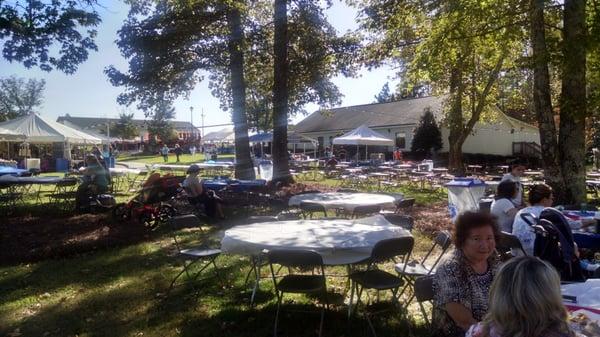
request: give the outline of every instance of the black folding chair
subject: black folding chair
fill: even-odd
[[[429,326],[430,324],[423,302],[432,302],[434,298],[433,281],[434,275],[429,275],[416,278],[414,282],[414,293],[420,308],[422,314],[424,318],[427,325]]]
[[[367,216],[379,213],[381,210],[381,206],[379,205],[365,205],[363,206],[358,206],[354,207],[351,217],[354,218],[366,217]]]
[[[406,286],[402,289],[401,296],[408,288],[413,287],[413,293],[406,303],[405,307],[409,306],[415,295],[414,282],[416,278],[429,275],[435,273],[435,268],[452,243],[450,233],[446,231],[440,231],[436,237],[432,246],[424,257],[420,261],[416,260],[406,263],[399,263],[395,265],[395,269],[406,281]],[[433,257],[433,253],[438,247],[439,251],[436,257]],[[431,264],[427,264],[431,257],[434,263]]]
[[[306,250],[272,250],[267,252],[268,259],[277,297],[277,308],[274,326],[274,336],[277,336],[278,323],[283,295],[285,293],[321,294],[325,302],[322,307],[319,329],[319,337],[322,333],[325,310],[328,306],[326,281],[322,259],[321,255],[314,251]],[[275,272],[274,263],[282,267],[287,267],[289,274],[282,277],[278,276]],[[294,273],[295,268],[301,271],[312,270],[313,274],[299,274]],[[319,274],[314,274],[315,269],[318,269]]]
[[[312,219],[314,213],[318,213],[322,212],[326,218],[327,216],[327,212],[324,206],[320,204],[311,202],[301,202],[300,206],[303,216],[305,219],[309,217]]]
[[[383,240],[377,243],[372,250],[370,258],[366,261],[368,265],[366,270],[352,272],[349,277],[351,281],[351,293],[348,311],[349,318],[352,314],[352,310],[354,293],[356,290],[357,296],[356,308],[360,305],[362,292],[365,289],[374,289],[378,291],[385,290],[391,290],[392,294],[392,304],[400,307],[397,296],[399,288],[404,284],[402,278],[382,270],[378,269],[377,264],[391,260],[395,261],[395,257],[402,256],[402,262],[406,263],[412,251],[414,245],[414,241],[413,237],[396,238]],[[366,314],[367,321],[374,336],[377,336],[370,318],[370,314]]]
[[[168,223],[171,228],[171,232],[177,251],[177,257],[183,261],[183,269],[172,281],[167,292],[170,293],[177,279],[185,273],[188,279],[194,282],[202,272],[211,265],[214,267],[213,270],[216,276],[224,283],[224,281],[215,262],[216,258],[221,254],[221,249],[214,249],[206,248],[202,245],[191,248],[183,249],[180,241],[177,236],[176,231],[180,229],[192,227],[199,228],[202,234],[204,234],[202,230],[200,220],[193,214],[177,216],[168,219]],[[203,264],[193,277],[191,274],[191,267],[197,263]]]
[[[407,198],[397,201],[395,204],[396,208],[395,212],[398,214],[404,214],[412,212],[412,209],[415,203],[415,199],[413,198]]]
[[[504,255],[509,254],[512,256],[511,250],[516,250],[520,251],[524,256],[528,256],[522,245],[520,241],[515,235],[502,231],[500,234],[497,247],[496,248],[498,252]]]
[[[385,213],[387,214],[383,214],[384,218],[389,222],[394,225],[402,227],[407,230],[410,231],[413,229],[414,225],[414,220],[411,216],[405,215],[391,214]]]

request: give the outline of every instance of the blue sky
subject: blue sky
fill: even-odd
[[[126,70],[126,60],[121,56],[115,43],[117,32],[127,15],[128,7],[119,1],[105,1],[105,8],[98,9],[103,21],[98,28],[98,35],[96,41],[99,51],[91,53],[87,61],[80,65],[78,71],[70,76],[54,70],[49,73],[36,69],[28,69],[19,64],[0,59],[0,77],[14,75],[26,78],[43,78],[46,82],[46,89],[44,95],[44,103],[40,111],[42,115],[55,119],[60,115],[68,113],[73,116],[116,117],[122,112],[134,112],[137,118],[143,118],[144,114],[133,107],[120,106],[115,101],[122,88],[112,87],[103,71],[105,67],[112,64],[121,70]],[[393,78],[394,73],[388,66],[371,71],[362,70],[358,78],[335,77],[334,81],[344,95],[342,105],[346,106],[351,105],[370,103],[386,81],[391,85],[399,82]],[[229,113],[220,110],[218,99],[212,96],[208,87],[208,81],[203,81],[191,94],[189,100],[180,99],[175,103],[176,119],[190,121],[190,106],[194,107],[194,124],[200,126],[200,112],[202,108],[205,114],[204,125],[231,123]],[[333,7],[327,11],[330,21],[339,32],[356,29],[356,11],[340,1],[335,1]],[[309,112],[316,110],[319,106],[311,104],[306,107]],[[300,121],[304,116],[296,116],[292,122]]]

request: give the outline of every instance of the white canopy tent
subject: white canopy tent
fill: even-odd
[[[224,128],[220,130],[208,133],[204,135],[203,142],[212,144],[217,143],[234,143],[235,137],[234,131],[232,127],[227,127],[229,128]]]
[[[26,139],[25,135],[5,128],[0,128],[0,141],[10,141],[14,142],[18,141],[22,141]]]
[[[0,128],[0,141],[5,142],[7,142],[7,154],[10,159],[10,146],[9,142],[20,142],[25,140],[26,139],[25,135],[19,133],[11,130],[10,129]]]
[[[394,145],[394,140],[389,139],[377,132],[376,132],[364,125],[362,125],[357,128],[339,137],[333,139],[332,143],[335,145],[356,145],[358,150],[358,145],[365,145],[365,152],[367,158],[368,156],[368,145],[385,146],[390,146]]]
[[[75,144],[100,144],[102,140],[91,135],[51,120],[42,117],[36,114],[30,114],[25,116],[20,117],[4,122],[0,123],[0,128],[8,129],[24,135],[29,143],[52,143],[61,142]]]

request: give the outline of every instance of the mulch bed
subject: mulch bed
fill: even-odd
[[[128,223],[116,223],[110,216],[99,214],[84,214],[68,217],[35,217],[29,216],[5,218],[0,223],[0,265],[7,265],[37,261],[52,258],[59,258],[106,248],[140,242],[149,238],[150,230],[142,225],[134,222]]]
[[[136,222],[118,223],[108,215],[100,214],[83,214],[71,216],[50,216],[45,217],[29,216],[23,216],[4,218],[0,222],[0,265],[8,265],[38,261],[51,258],[60,258],[117,246],[123,246],[151,239],[151,230]],[[411,214],[415,220],[415,227],[424,233],[432,234],[440,230],[452,228],[445,201],[433,204],[425,205],[416,205]],[[299,186],[301,190],[319,190],[325,192],[336,190],[331,187],[314,184],[310,184],[303,186]]]

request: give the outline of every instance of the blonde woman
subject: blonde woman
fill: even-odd
[[[567,321],[567,312],[562,302],[560,287],[560,277],[551,265],[535,257],[525,257],[512,258],[500,268],[491,286],[488,311],[482,322],[472,326],[467,333],[465,337],[575,337],[574,333],[570,328]]]

